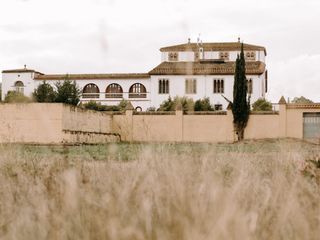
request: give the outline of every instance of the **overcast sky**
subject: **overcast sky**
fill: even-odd
[[[147,72],[160,63],[160,55],[159,48],[169,45],[186,43],[189,36],[195,42],[200,32],[203,42],[236,41],[239,35],[245,43],[265,46],[267,50],[267,67],[269,71],[269,99],[276,103],[282,95],[290,98],[303,95],[315,101],[320,102],[320,0],[314,0],[151,0],[5,0],[0,0],[0,69],[22,68],[25,63],[30,68],[46,73],[84,73]]]

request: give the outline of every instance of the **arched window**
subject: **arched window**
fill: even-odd
[[[145,98],[147,97],[146,90],[146,89],[144,85],[139,83],[136,83],[132,85],[129,90],[129,98]]]
[[[16,81],[14,85],[15,89],[15,91],[23,94],[24,92],[24,85],[22,81]]]
[[[99,98],[99,95],[100,91],[97,85],[96,85],[92,83],[88,84],[83,88],[83,90],[82,98]]]
[[[122,88],[119,84],[113,83],[107,86],[109,87],[106,88],[106,92],[105,97],[108,98],[122,98],[123,96],[123,92]]]

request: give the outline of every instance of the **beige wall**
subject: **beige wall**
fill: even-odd
[[[280,136],[279,132],[280,128],[280,118],[279,114],[251,114],[249,119],[248,124],[245,130],[245,139],[254,139],[273,138],[279,138]]]
[[[152,115],[148,114],[144,115],[138,114],[134,114],[133,111],[127,111],[125,115],[114,115],[113,118],[112,128],[114,133],[118,133],[123,141],[133,141],[172,142],[232,142],[236,140],[233,129],[233,119],[232,112],[228,110],[225,114],[219,115],[215,114],[199,115],[183,115],[181,111],[176,111],[175,115]],[[306,105],[302,106],[281,104],[279,112],[267,113],[251,113],[245,132],[245,139],[285,138],[286,137],[303,139],[303,112],[320,112],[320,105],[315,104],[311,107]]]
[[[175,114],[166,115],[160,114],[149,115],[133,114],[133,111],[126,111],[126,115],[113,115],[113,132],[119,133],[121,136],[121,140],[128,141],[132,141],[145,142],[147,141],[156,142],[234,142],[232,116],[230,110],[224,114],[194,115],[183,115],[183,111],[176,111]]]
[[[184,115],[181,111],[177,111],[170,114],[139,114],[135,113],[131,110],[126,111],[125,114],[117,113],[109,114],[76,108],[61,104],[30,103],[28,104],[0,104],[0,143],[34,143],[49,144],[72,143],[99,143],[112,142],[120,140],[124,141],[149,142],[233,142],[235,138],[233,130],[233,117],[231,111],[199,115],[194,114]],[[306,106],[308,105],[301,106],[281,104],[277,113],[251,114],[249,120],[245,133],[245,139],[284,138],[282,137],[299,138],[303,138],[303,112],[320,112],[320,105]]]
[[[63,109],[62,128],[66,130],[72,130],[76,131],[80,130],[84,132],[110,133],[112,130],[112,116],[104,112],[99,112],[91,110],[85,110],[80,108],[64,105]]]
[[[303,138],[303,113],[310,112],[320,112],[320,108],[316,108],[314,109],[310,108],[306,109],[302,108],[291,108],[289,107],[286,111],[286,116],[287,122],[286,127],[287,137],[296,138]]]
[[[62,138],[63,134],[61,130],[62,128],[62,104],[37,104],[29,103],[27,104],[0,104],[0,142],[3,143],[19,142],[38,143],[58,143]]]
[[[190,142],[233,142],[234,140],[232,119],[232,115],[231,111],[227,111],[226,115],[184,115],[183,120],[183,141]]]
[[[45,103],[30,103],[26,104],[0,104],[0,143],[26,143],[49,144],[72,143],[102,143],[112,141],[116,141],[120,138],[116,135],[111,134],[111,126],[112,116],[92,111],[87,111],[61,104]]]

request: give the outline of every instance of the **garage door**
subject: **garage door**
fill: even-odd
[[[303,134],[304,138],[308,139],[313,138],[320,138],[320,112],[318,113],[304,113],[303,116]]]

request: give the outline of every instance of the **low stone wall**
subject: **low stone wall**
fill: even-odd
[[[120,141],[120,135],[117,134],[107,133],[93,132],[77,131],[63,130],[63,143],[70,143],[91,144],[100,144]]]

